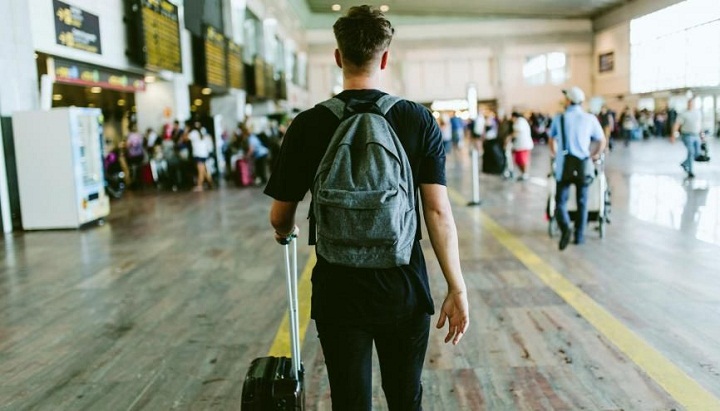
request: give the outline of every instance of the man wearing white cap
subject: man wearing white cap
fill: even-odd
[[[588,217],[587,203],[588,195],[588,187],[591,180],[586,177],[593,166],[590,159],[597,159],[605,147],[605,139],[603,129],[595,116],[583,110],[582,104],[585,99],[584,91],[577,87],[573,87],[562,91],[565,96],[565,112],[556,116],[553,120],[549,134],[550,138],[549,143],[551,154],[555,159],[555,177],[557,182],[556,199],[556,218],[561,231],[561,236],[559,246],[560,250],[564,250],[570,242],[570,220],[567,208],[570,186],[575,185],[576,193],[578,216],[575,226],[575,244],[584,244],[584,233]],[[598,142],[591,154],[590,148],[592,140]],[[573,169],[580,169],[580,172],[573,173]]]

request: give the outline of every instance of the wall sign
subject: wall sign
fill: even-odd
[[[55,82],[59,83],[86,86],[97,86],[110,89],[129,92],[144,91],[145,87],[144,76],[136,74],[128,73],[65,59],[54,57],[54,70]]]
[[[614,52],[607,52],[609,53],[600,54],[598,64],[599,62],[599,73],[610,72],[614,70]]]
[[[98,16],[87,12],[81,9],[58,0],[53,0],[55,23],[56,43],[65,46],[80,50],[97,54],[102,54],[99,24],[99,20]]]

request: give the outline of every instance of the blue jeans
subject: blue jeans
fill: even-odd
[[[693,174],[693,165],[696,157],[699,153],[700,149],[700,137],[696,134],[687,134],[683,133],[682,140],[687,150],[687,158],[682,164],[687,170],[689,174]]]
[[[404,321],[386,324],[337,324],[315,321],[328,373],[331,392],[332,407],[334,411],[357,410],[370,411],[372,404],[372,351],[374,342],[378,355],[383,389],[390,410],[421,410],[422,388],[420,379],[429,337],[430,315],[421,314]]]
[[[566,182],[558,181],[556,187],[556,219],[562,232],[564,232],[570,229],[570,217],[567,207],[567,203],[571,186],[574,185],[576,189],[577,210],[578,216],[575,223],[575,243],[582,243],[584,240],[584,232],[587,225],[588,217],[588,211],[587,207],[588,197],[588,185],[572,182]]]

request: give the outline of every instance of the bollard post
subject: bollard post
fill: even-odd
[[[477,149],[473,147],[471,151],[472,175],[472,200],[466,205],[471,206],[479,206],[481,202],[480,200],[479,183],[479,154]]]

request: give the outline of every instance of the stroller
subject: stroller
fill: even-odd
[[[588,222],[597,222],[598,224],[596,228],[599,232],[600,239],[605,237],[606,225],[610,223],[611,201],[611,193],[604,170],[605,158],[604,153],[595,163],[595,177],[590,185],[588,189]],[[554,160],[551,160],[551,168],[548,177],[548,196],[546,208],[546,218],[548,222],[548,233],[551,238],[558,234],[560,230],[555,216],[556,208],[556,181],[554,171]],[[571,221],[577,221],[578,216],[575,190],[571,188],[568,203],[568,209]]]

